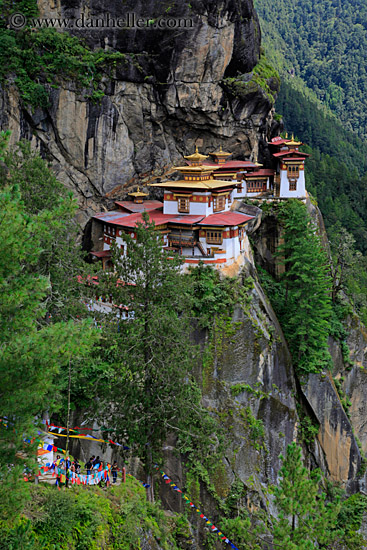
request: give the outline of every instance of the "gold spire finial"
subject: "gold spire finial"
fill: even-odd
[[[196,147],[195,152],[198,153],[199,153],[197,144]]]
[[[292,138],[291,138],[293,142],[294,140],[294,134],[292,131]]]
[[[220,152],[223,152],[222,145],[220,147]]]
[[[287,140],[288,138],[288,132],[286,132],[285,137]]]

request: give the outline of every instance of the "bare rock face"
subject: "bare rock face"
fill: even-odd
[[[339,380],[346,395],[350,402],[349,413],[351,421],[364,453],[367,453],[367,428],[366,424],[367,406],[365,397],[367,390],[367,331],[365,326],[361,322],[356,315],[351,314],[347,320],[346,327],[348,334],[344,347],[345,353],[343,354],[339,344],[336,342],[331,342],[331,350],[334,366],[334,376]]]
[[[20,100],[15,85],[0,91],[0,129],[12,129],[11,141],[15,142],[22,138],[29,139],[36,148],[51,159],[58,178],[75,193],[80,206],[79,221],[83,227],[93,213],[100,210],[104,197],[113,191],[113,196],[121,198],[136,183],[144,184],[165,173],[198,145],[203,152],[208,152],[221,145],[240,159],[258,154],[259,144],[270,138],[273,125],[271,101],[261,90],[244,99],[228,94],[222,86],[223,78],[238,72],[249,73],[259,59],[260,31],[252,0],[236,0],[176,2],[150,1],[102,2],[62,1],[49,4],[40,0],[39,6],[42,17],[122,17],[132,13],[151,19],[159,17],[190,18],[192,25],[191,29],[139,30],[115,29],[71,31],[86,40],[91,48],[100,47],[126,53],[128,61],[117,66],[114,77],[103,82],[104,97],[97,105],[86,99],[73,82],[66,82],[58,89],[50,88],[51,108],[33,110]]]
[[[179,487],[193,487],[193,481],[197,482],[196,494],[188,492],[194,503],[201,503],[206,515],[220,527],[221,515],[218,509],[218,500],[223,504],[230,500],[232,491],[241,483],[242,491],[238,506],[251,510],[261,508],[274,512],[268,486],[276,483],[281,463],[279,455],[286,452],[287,445],[296,439],[299,421],[296,406],[296,385],[290,355],[280,327],[273,311],[256,278],[253,266],[249,263],[242,273],[247,291],[247,299],[235,308],[232,318],[224,321],[218,316],[215,332],[210,345],[210,358],[199,375],[203,389],[204,403],[211,413],[219,419],[224,433],[225,450],[223,460],[218,454],[218,463],[210,480],[213,488],[208,488],[198,477],[194,480],[188,478],[186,470],[168,445],[165,460],[165,470]],[[161,495],[162,501],[167,508],[179,512],[185,508],[182,498],[163,483]],[[202,521],[194,511],[188,519],[195,526],[197,548],[202,548],[206,537]],[[203,332],[198,338],[202,345],[208,345]]]
[[[347,488],[352,480],[356,479],[361,466],[361,456],[355,438],[352,426],[342,406],[330,373],[327,374],[310,374],[307,381],[303,386],[304,393],[320,425],[318,439],[326,460],[327,470],[330,479],[341,484]]]

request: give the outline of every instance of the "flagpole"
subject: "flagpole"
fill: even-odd
[[[71,359],[69,359],[69,363],[68,382],[68,395],[67,416],[67,431],[66,450],[66,454],[68,457],[69,451],[69,436],[70,416],[70,407],[71,387]]]

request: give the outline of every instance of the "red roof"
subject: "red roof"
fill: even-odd
[[[292,150],[281,151],[272,155],[276,158],[279,158],[293,155],[297,157],[303,157],[305,158],[310,156],[310,155],[303,152],[292,149]]]
[[[199,221],[198,225],[216,226],[235,226],[240,225],[254,218],[254,216],[250,216],[237,212],[225,212],[223,213],[213,214],[206,217],[200,222]]]
[[[279,136],[272,138],[269,144],[279,146],[287,143],[287,142],[291,140],[288,138],[282,138]]]
[[[115,220],[111,222],[122,227],[133,228],[139,223],[143,223],[142,213],[134,213],[120,219]],[[156,225],[166,224],[173,216],[168,214],[163,214],[162,209],[158,209],[149,212],[149,218],[150,222],[154,221]]]
[[[109,250],[105,250],[101,251],[90,251],[90,253],[98,258],[109,257],[111,256],[111,251]]]
[[[274,170],[270,169],[262,169],[254,172],[250,172],[244,175],[245,179],[247,177],[251,177],[255,176],[260,177],[266,177],[273,176],[275,172]]]
[[[171,217],[172,218],[168,221],[171,223],[182,224],[187,224],[192,225],[197,223],[201,221],[204,217],[203,215],[178,215]]]
[[[163,207],[163,203],[159,201],[155,200],[147,200],[142,203],[135,203],[132,201],[115,201],[115,204],[121,208],[127,210],[132,213],[137,213],[145,211],[149,211],[157,209]]]

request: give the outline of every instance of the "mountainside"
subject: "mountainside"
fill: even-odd
[[[367,224],[366,169],[367,147],[364,122],[365,104],[366,69],[363,58],[363,45],[366,40],[366,8],[363,2],[330,2],[326,0],[319,2],[290,2],[282,0],[276,6],[266,0],[258,0],[256,4],[261,24],[264,49],[267,56],[278,70],[282,78],[282,83],[276,104],[276,111],[282,115],[285,128],[290,132],[294,132],[307,146],[305,151],[312,156],[306,161],[308,190],[317,200],[323,215],[335,262],[337,262],[340,232],[346,231],[352,251],[356,250],[363,254],[356,263],[352,282],[348,282],[349,293],[360,315],[365,315],[367,288],[365,278]]]
[[[197,145],[204,154],[220,146],[231,151],[236,159],[268,160],[267,141],[282,129],[274,108],[280,77],[261,51],[258,19],[251,0],[132,1],[106,3],[62,0],[52,5],[40,0],[38,7],[31,1],[20,2],[34,16],[38,10],[42,17],[123,16],[134,11],[153,21],[160,17],[188,17],[194,21],[193,29],[76,31],[72,33],[30,28],[15,32],[2,22],[0,129],[11,129],[9,156],[6,152],[6,136],[0,137],[2,199],[7,215],[2,225],[1,290],[10,300],[3,307],[8,323],[2,322],[0,364],[7,400],[2,405],[2,416],[26,417],[28,424],[17,432],[2,424],[0,492],[16,485],[3,485],[13,456],[22,474],[24,453],[16,456],[13,440],[3,452],[7,435],[23,446],[23,436],[46,406],[59,426],[86,426],[96,434],[100,425],[105,438],[119,436],[120,447],[75,438],[67,448],[83,462],[93,453],[128,465],[130,473],[145,481],[152,475],[154,449],[170,481],[156,474],[148,494],[159,495],[167,516],[145,501],[144,490],[133,480],[106,499],[98,492],[91,498],[85,486],[57,496],[41,487],[36,503],[26,505],[19,525],[0,526],[14,547],[28,535],[30,547],[45,549],[57,544],[80,550],[89,547],[155,550],[172,547],[172,529],[181,548],[221,549],[224,545],[211,520],[242,549],[271,548],[270,536],[281,537],[285,522],[293,535],[297,522],[288,510],[283,516],[275,504],[287,446],[297,441],[305,469],[300,469],[300,480],[312,471],[316,486],[302,485],[298,497],[315,497],[307,504],[312,520],[307,532],[324,526],[319,517],[313,518],[313,505],[336,502],[333,543],[321,538],[280,547],[289,550],[319,547],[355,550],[364,543],[359,532],[367,504],[360,491],[365,491],[367,438],[364,399],[367,382],[367,332],[344,294],[345,288],[333,272],[324,220],[312,196],[304,203],[294,200],[246,201],[262,208],[261,222],[247,242],[243,268],[237,278],[221,278],[217,272],[199,265],[194,282],[182,287],[170,274],[163,288],[159,263],[146,256],[134,275],[144,268],[151,276],[141,298],[117,271],[111,285],[117,297],[136,296],[128,321],[100,317],[80,305],[96,299],[96,285],[79,283],[90,280],[92,265],[76,261],[76,239],[71,233],[73,206],[49,175],[42,161],[23,148],[26,165],[10,147],[23,137],[50,162],[59,180],[76,195],[79,207],[76,218],[84,230],[92,214],[105,208],[139,184],[149,193],[148,183],[164,175]],[[341,222],[355,236],[359,249],[365,251],[367,198],[365,176],[364,142],[342,126],[309,90],[302,90],[303,81],[289,77],[277,100],[288,129],[310,144],[313,155],[307,166],[306,185],[319,199],[329,229]],[[169,438],[154,447],[151,434],[143,433],[153,415],[151,405],[160,399],[159,411],[172,411]],[[340,256],[349,269],[361,259],[356,251],[341,249]],[[187,367],[178,390],[166,382]],[[64,524],[63,505],[70,515],[62,542],[58,526]],[[154,232],[152,240],[163,263],[161,246]],[[188,413],[180,427],[174,423],[182,410]],[[11,14],[14,3],[3,1],[0,5]],[[187,499],[172,488],[172,484],[184,488]],[[82,540],[86,525],[91,526],[89,539]],[[162,337],[173,328],[170,342]],[[89,510],[99,502],[96,517]],[[24,399],[21,407],[17,404],[18,392]],[[60,429],[57,445],[64,446]],[[101,274],[99,293],[105,292]],[[281,60],[279,68],[289,69]]]
[[[3,63],[2,77],[0,128],[12,130],[11,142],[26,138],[51,160],[58,178],[76,194],[80,208],[78,221],[84,226],[94,211],[100,210],[102,197],[113,191],[115,197],[122,198],[133,185],[144,184],[165,173],[186,154],[191,153],[197,144],[204,153],[221,145],[240,158],[257,158],[258,152],[276,129],[271,110],[279,83],[272,73],[266,75],[260,59],[260,32],[257,17],[251,1],[237,0],[172,2],[162,1],[153,2],[75,3],[61,2],[57,8],[41,2],[38,9],[43,17],[78,17],[83,13],[92,18],[105,14],[118,18],[132,12],[151,18],[166,16],[192,18],[193,29],[157,30],[153,29],[92,31],[84,30],[78,33],[78,38],[48,29],[15,32],[9,29],[0,29],[5,47],[0,55]],[[238,70],[245,76],[239,92],[225,84]],[[5,59],[13,58],[11,73],[7,73]],[[14,51],[25,52],[14,59]]]
[[[315,95],[342,123],[347,130],[351,130],[364,139],[366,138],[366,110],[367,70],[364,57],[364,52],[367,46],[367,8],[364,0],[324,0],[320,1],[310,0],[282,0],[276,4],[268,0],[257,0],[256,7],[261,18],[265,44],[275,47],[274,53],[270,54],[277,62],[281,69],[293,78],[300,78]]]

